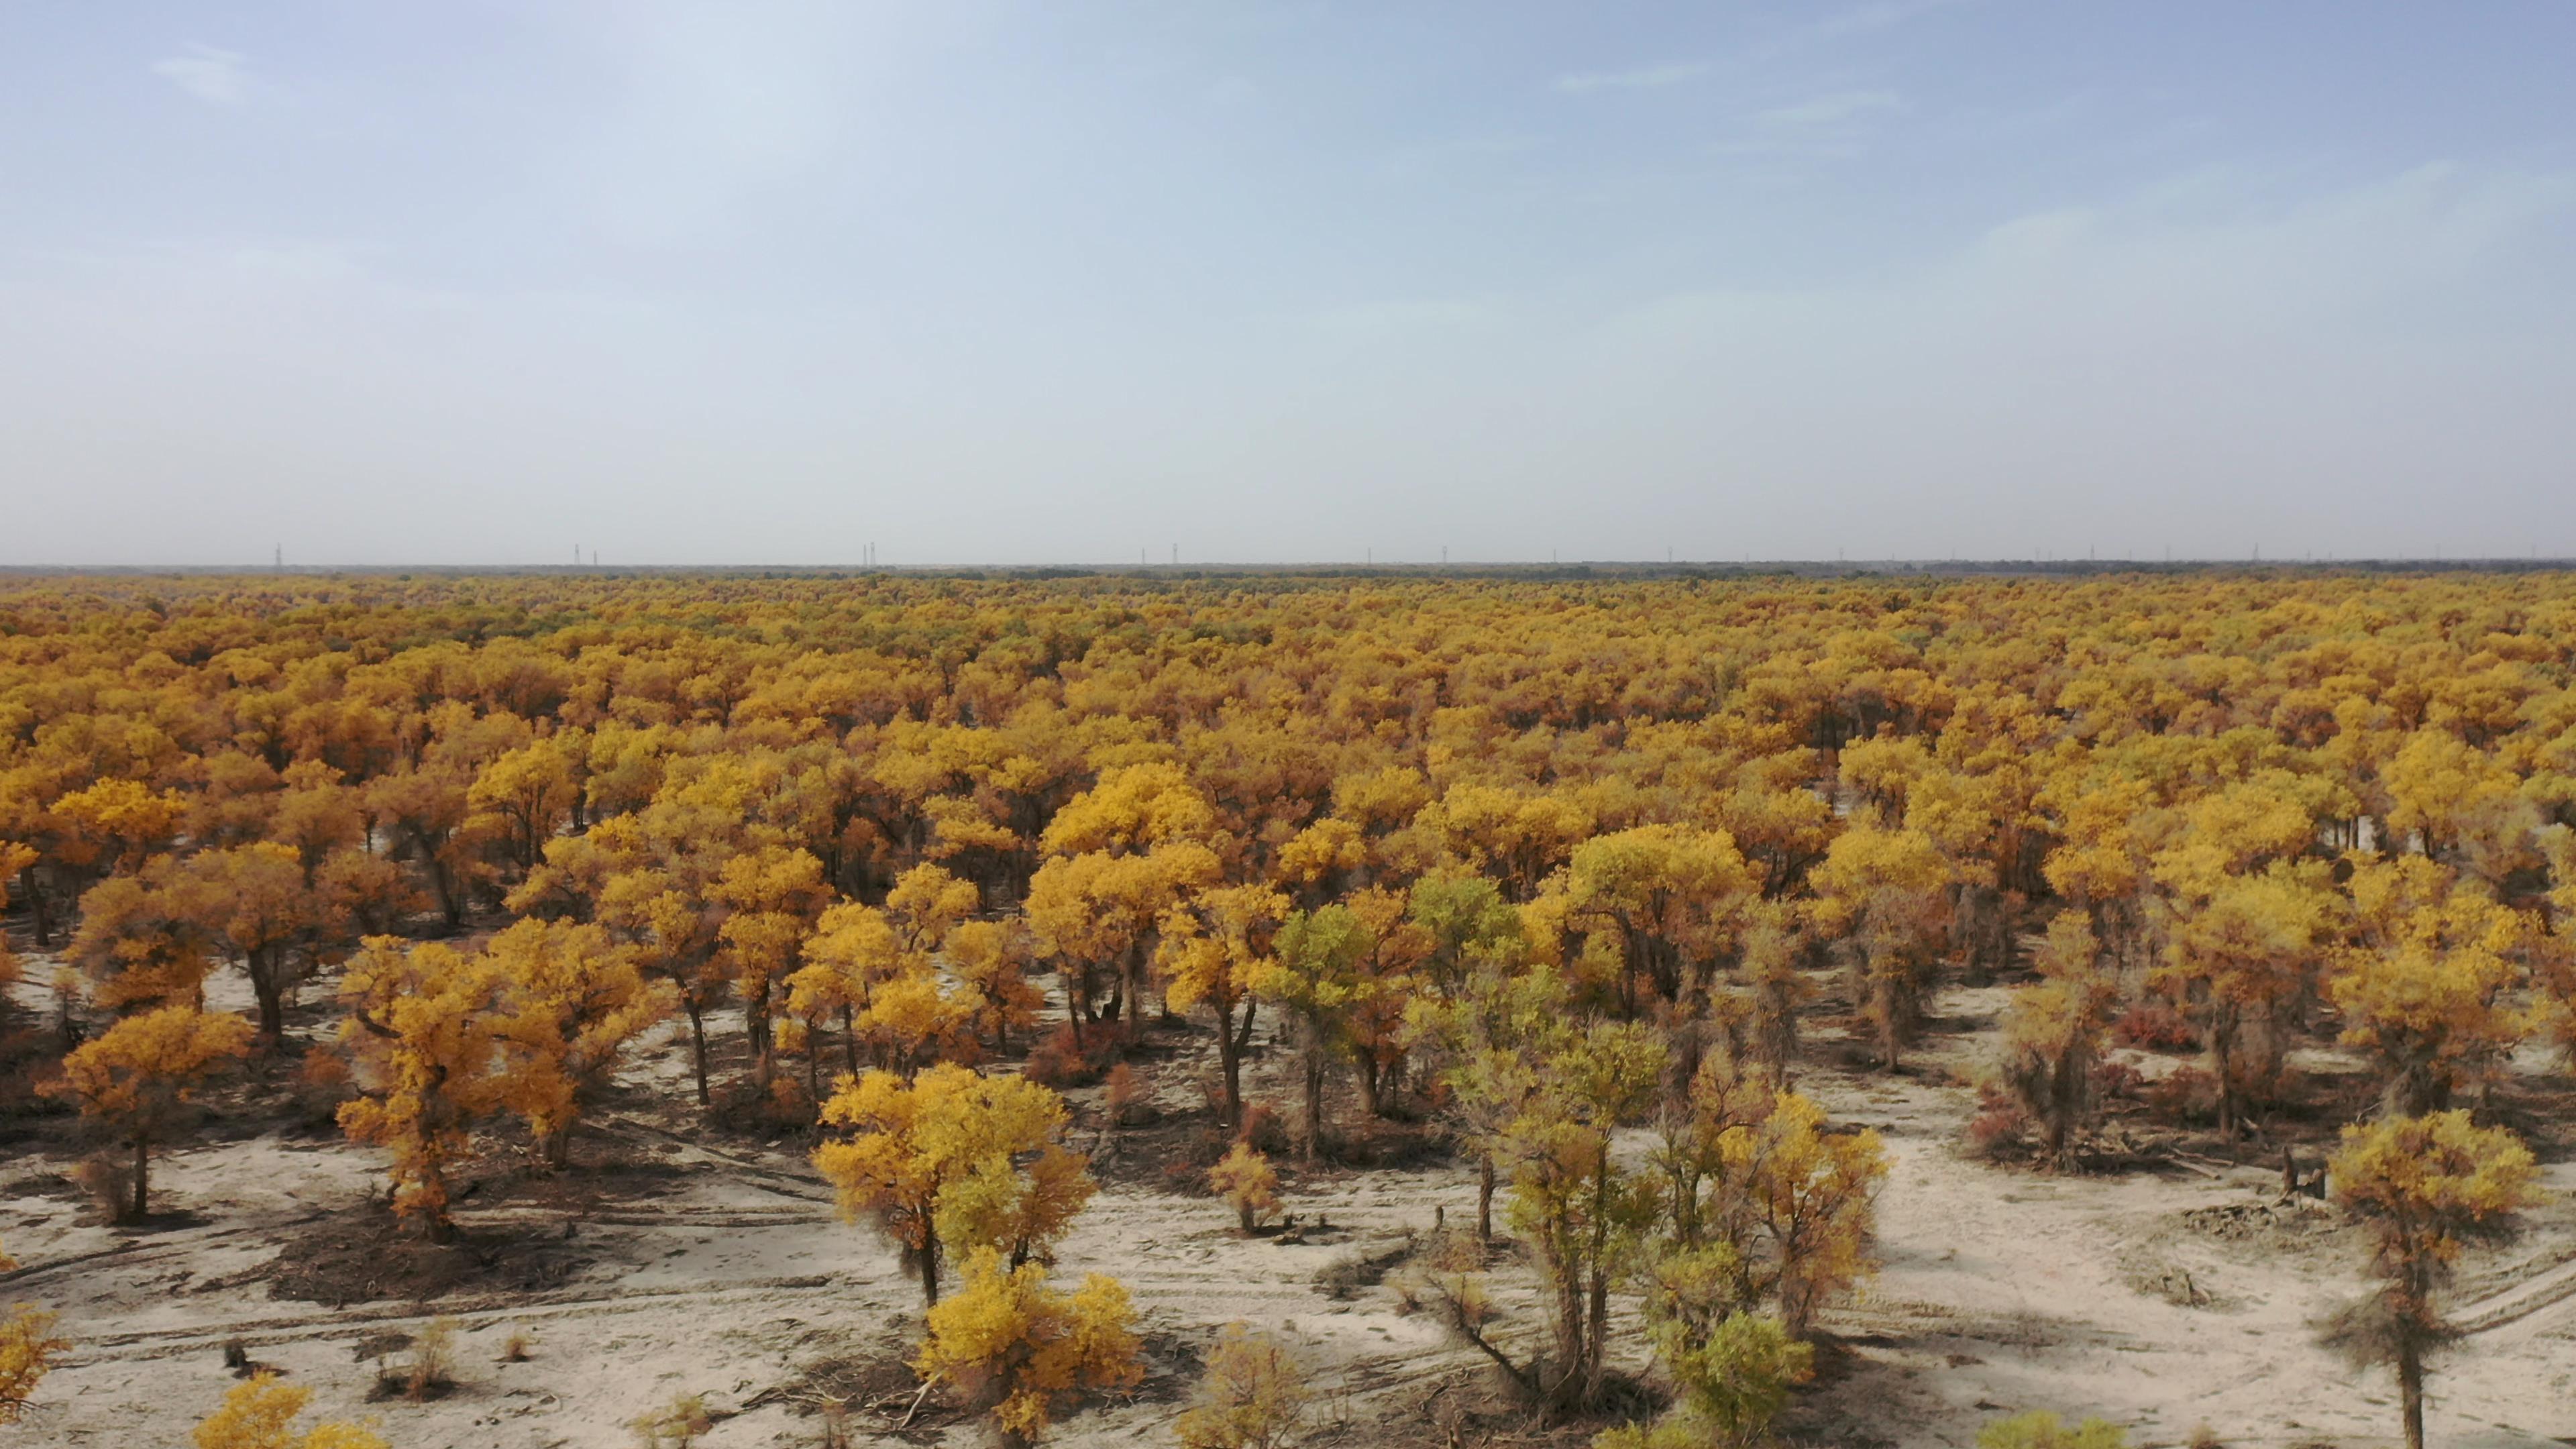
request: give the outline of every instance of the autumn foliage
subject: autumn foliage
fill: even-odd
[[[2576,589],[2565,576],[2179,571],[2093,577],[960,577],[24,578],[0,593],[0,879],[22,938],[78,971],[58,998],[64,1090],[144,1164],[216,1067],[324,1047],[347,1063],[349,1136],[384,1152],[396,1210],[435,1238],[452,1232],[452,1173],[497,1144],[541,1170],[566,1168],[621,1061],[668,1041],[716,1122],[822,1136],[815,1167],[906,1255],[937,1308],[947,1263],[1005,1335],[950,1313],[933,1372],[990,1391],[1024,1433],[1109,1367],[1073,1350],[1042,1268],[1093,1189],[1059,1094],[1189,1035],[1208,1050],[1213,1125],[1189,1172],[1276,1111],[1303,1172],[1425,1119],[1474,1166],[1479,1240],[1515,1233],[1543,1285],[1535,1322],[1508,1336],[1461,1267],[1446,1319],[1560,1410],[1601,1401],[1614,1296],[1644,1298],[1665,1373],[1690,1390],[1675,1434],[1750,1434],[1769,1397],[1725,1398],[1711,1364],[1779,1388],[1836,1299],[1865,1277],[1884,1153],[1799,1088],[1825,1056],[1862,1071],[1923,1072],[1945,984],[2001,987],[2001,1048],[1986,1065],[1997,1142],[2065,1171],[2097,1161],[2106,1115],[2158,1111],[2236,1153],[2319,1094],[2301,1049],[2349,1053],[2382,1127],[2501,1162],[2442,1123],[2491,1107],[2535,1042],[2576,1045]],[[1254,1218],[1274,1192],[1242,1148],[1210,1183]],[[2427,1283],[2436,1238],[2381,1255]],[[2159,1050],[2167,1096],[2118,1101]]]

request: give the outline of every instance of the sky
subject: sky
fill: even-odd
[[[551,564],[890,564],[1906,558],[2576,556],[2576,4],[2395,5],[2332,0],[1821,0],[1818,4],[1147,0],[705,0],[134,0],[0,6],[0,564]]]

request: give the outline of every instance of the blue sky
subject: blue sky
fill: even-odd
[[[424,562],[663,562],[906,563],[1406,559],[1849,557],[2576,553],[2576,6],[1906,0],[1808,5],[735,3],[28,4],[0,9],[0,562]]]

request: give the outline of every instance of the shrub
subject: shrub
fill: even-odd
[[[2150,1109],[2162,1118],[2179,1123],[2207,1122],[2215,1119],[2218,1094],[2216,1080],[2201,1067],[2185,1065],[2170,1072],[2145,1087],[2145,1098]]]
[[[1657,1327],[1657,1345],[1683,1394],[1673,1414],[1651,1427],[1630,1425],[1596,1436],[1594,1449],[1692,1449],[1713,1445],[1732,1449],[1766,1443],[1770,1425],[1787,1405],[1792,1388],[1811,1378],[1813,1349],[1793,1338],[1779,1318],[1738,1311],[1717,1322],[1704,1339],[1693,1342],[1687,1323],[1671,1319]]]
[[[2069,1428],[2055,1412],[2033,1411],[1990,1423],[1979,1432],[1976,1449],[2126,1449],[2125,1430],[2098,1417],[2090,1417]]]
[[[1104,1030],[1096,1033],[1093,1040],[1083,1041],[1070,1023],[1061,1026],[1031,1049],[1022,1074],[1039,1083],[1056,1089],[1094,1085],[1102,1080],[1120,1051],[1113,1033]]]
[[[1254,1104],[1247,1107],[1235,1136],[1238,1142],[1249,1145],[1253,1150],[1269,1156],[1288,1150],[1291,1145],[1288,1134],[1277,1111],[1264,1104]]]
[[[1227,1325],[1209,1356],[1192,1407],[1181,1414],[1176,1427],[1182,1449],[1276,1449],[1292,1436],[1303,1420],[1312,1399],[1302,1366],[1288,1349],[1272,1339],[1248,1332],[1242,1323]]]
[[[1095,1273],[1070,1295],[1049,1287],[1045,1267],[1034,1262],[1012,1270],[994,1249],[983,1248],[969,1262],[964,1287],[928,1309],[928,1334],[913,1365],[926,1381],[948,1384],[975,1407],[991,1411],[996,1428],[1011,1442],[1025,1442],[1040,1435],[1057,1414],[1060,1401],[1080,1392],[1131,1388],[1143,1378],[1131,1304],[1122,1284]]]
[[[111,1221],[124,1222],[131,1208],[134,1184],[134,1170],[130,1160],[122,1151],[110,1150],[85,1159],[74,1171],[75,1180],[99,1211]]]
[[[2093,1073],[2093,1085],[2096,1099],[2100,1101],[2139,1099],[2143,1095],[2147,1080],[2135,1067],[2124,1061],[2107,1060],[2096,1064]]]
[[[2199,1044],[2198,1034],[2180,1010],[2168,999],[2156,995],[2132,1004],[2112,1023],[2112,1035],[2120,1044],[2150,1051],[2173,1051],[2191,1049]]]
[[[1240,1141],[1227,1155],[1206,1173],[1209,1189],[1224,1198],[1237,1213],[1239,1233],[1250,1236],[1261,1220],[1278,1207],[1278,1179],[1266,1156]]]
[[[414,1401],[429,1399],[453,1385],[453,1357],[456,1320],[442,1315],[430,1321],[411,1342],[406,1360],[401,1365],[380,1373],[379,1391],[397,1392]]]
[[[1112,1067],[1107,1076],[1103,1102],[1110,1124],[1117,1126],[1143,1125],[1153,1119],[1150,1101],[1153,1091],[1152,1083],[1145,1074],[1122,1062]]]
[[[301,1436],[293,1434],[292,1423],[310,1398],[310,1389],[279,1384],[274,1374],[262,1370],[228,1391],[220,1407],[195,1427],[190,1438],[197,1449],[386,1449],[386,1442],[365,1425],[341,1421],[321,1422]]]
[[[525,1362],[529,1357],[535,1341],[531,1332],[524,1327],[514,1326],[505,1340],[499,1359],[503,1363]]]
[[[705,1409],[702,1394],[677,1394],[665,1407],[637,1416],[630,1424],[642,1449],[687,1449],[713,1425]]]
[[[1980,1088],[1981,1110],[1968,1126],[1967,1134],[1971,1153],[1981,1158],[1991,1160],[2014,1156],[2024,1145],[2031,1121],[2028,1111],[2013,1094],[1992,1082]]]

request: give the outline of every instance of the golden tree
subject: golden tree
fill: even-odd
[[[718,932],[726,950],[735,986],[743,1001],[747,1034],[752,1050],[752,1082],[765,1092],[774,1074],[773,992],[797,967],[802,945],[831,898],[818,858],[801,849],[769,846],[728,859],[709,894],[729,911]]]
[[[262,1371],[228,1391],[221,1406],[192,1429],[191,1440],[196,1449],[388,1449],[387,1443],[367,1425],[343,1421],[324,1421],[298,1435],[292,1425],[311,1397],[311,1389],[281,1384],[274,1373]]]
[[[1016,1077],[987,1077],[959,1064],[941,1063],[909,1080],[884,1070],[844,1079],[822,1110],[823,1122],[851,1135],[822,1144],[812,1155],[816,1168],[836,1188],[844,1217],[868,1219],[897,1244],[919,1275],[926,1303],[938,1302],[941,1259],[991,1247],[1007,1255],[1014,1267],[1043,1256],[1095,1190],[1084,1159],[1055,1142],[1067,1118],[1061,1097],[1041,1085]]]
[[[1287,910],[1287,899],[1277,892],[1253,886],[1227,886],[1201,890],[1165,914],[1157,954],[1166,983],[1166,1002],[1177,1011],[1206,1008],[1216,1020],[1222,1126],[1233,1128],[1242,1122],[1241,1064],[1250,1045],[1256,1010],[1256,992],[1271,963],[1269,950]]]
[[[2404,1432],[2409,1449],[2423,1449],[2423,1381],[2430,1357],[2458,1335],[2439,1313],[2434,1295],[2446,1284],[2465,1240],[2498,1236],[2509,1228],[2513,1215],[2536,1202],[2534,1158],[2508,1130],[2475,1126],[2467,1112],[2455,1110],[2347,1127],[2328,1171],[2337,1198],[2359,1216],[2370,1235],[2381,1291],[2342,1312],[2327,1325],[2326,1340],[2363,1366],[2390,1368],[2398,1379]]]
[[[1175,1421],[1175,1433],[1183,1449],[1278,1449],[1292,1441],[1303,1423],[1312,1399],[1303,1367],[1290,1349],[1273,1339],[1251,1332],[1240,1322],[1227,1325],[1208,1354],[1193,1404]]]
[[[501,1105],[527,1122],[536,1159],[551,1169],[567,1165],[571,1132],[588,1099],[603,1086],[623,1051],[638,1035],[670,1017],[677,993],[667,982],[646,980],[639,969],[636,949],[616,943],[601,925],[526,919],[496,934],[486,946],[479,965],[497,977],[500,1017],[493,1027],[502,1049]]]
[[[2153,978],[2178,993],[2199,1023],[2216,1081],[2219,1129],[2233,1134],[2250,1080],[2259,1075],[2245,1062],[2244,1040],[2248,1025],[2270,1026],[2275,1013],[2299,993],[2312,947],[2326,928],[2331,900],[2314,873],[2279,863],[2255,875],[2217,877],[2207,895],[2185,909],[2170,931],[2165,961]]]
[[[1900,1048],[1913,1034],[1930,968],[1946,938],[1950,917],[1950,889],[1957,878],[1955,868],[1925,831],[1859,826],[1835,838],[1823,861],[1808,873],[1815,895],[1809,910],[1822,933],[1851,944],[1863,1016],[1877,1037],[1885,1068],[1895,1070]]]
[[[394,1210],[439,1243],[452,1237],[446,1168],[467,1150],[472,1125],[502,1104],[506,1080],[498,1070],[500,978],[492,968],[438,943],[411,945],[393,938],[371,938],[343,974],[340,996],[349,1013],[341,1031],[359,1096],[339,1107],[338,1122],[353,1140],[390,1149]]]
[[[179,897],[179,912],[208,931],[243,967],[254,990],[262,1047],[270,1049],[283,1034],[285,999],[315,963],[304,948],[320,919],[317,901],[307,883],[295,848],[271,842],[259,842],[231,849],[203,852],[186,858],[172,875],[170,887]]]
[[[1032,1263],[1010,1268],[997,1250],[979,1247],[969,1259],[961,1291],[928,1309],[928,1332],[913,1365],[927,1383],[947,1385],[977,1407],[987,1409],[1005,1444],[1022,1446],[1040,1438],[1072,1395],[1132,1388],[1144,1375],[1127,1291],[1114,1279],[1094,1273],[1069,1295],[1049,1287],[1045,1267]]]
[[[1243,1141],[1237,1141],[1221,1159],[1207,1170],[1207,1186],[1236,1211],[1239,1232],[1250,1237],[1259,1222],[1279,1205],[1278,1178],[1267,1156]]]
[[[2347,883],[2359,929],[2356,942],[2337,953],[2326,993],[2346,1018],[2343,1043],[2369,1051],[2382,1078],[2384,1107],[2393,1115],[2416,1115],[2448,1107],[2462,1081],[2489,1077],[2532,1028],[2535,1019],[2515,1000],[2524,979],[2521,963],[2540,939],[2536,919],[2498,903],[2484,886],[2422,856],[2362,864]]]
[[[1076,1031],[1092,1014],[1092,972],[1103,967],[1114,969],[1123,1034],[1132,1039],[1141,1033],[1151,963],[1165,916],[1191,892],[1214,885],[1223,875],[1222,861],[1209,842],[1216,832],[1216,813],[1176,765],[1139,763],[1105,771],[1094,788],[1074,797],[1051,819],[1039,841],[1048,857],[1032,878],[1024,909],[1042,950],[1062,965]]]
[[[0,1318],[0,1426],[16,1422],[23,1414],[38,1383],[73,1344],[52,1334],[56,1315],[21,1302],[12,1306],[5,1318]],[[0,1273],[15,1271],[20,1265],[0,1247]]]
[[[996,1051],[1008,1052],[1013,1030],[1025,1032],[1034,1026],[1043,996],[1024,974],[1029,952],[1025,929],[1017,922],[963,921],[949,932],[944,946],[949,965],[968,994],[975,1030],[991,1034]]]
[[[2061,1167],[2071,1165],[2075,1133],[2092,1109],[2093,1071],[2099,1062],[2117,986],[2100,962],[2098,941],[2084,913],[2068,909],[2053,919],[2033,960],[2042,980],[2014,990],[2005,1018],[2005,1078],[2024,1107],[2041,1126],[2043,1151],[2049,1162]]]
[[[132,1153],[132,1199],[119,1210],[122,1220],[140,1221],[147,1215],[149,1148],[181,1125],[195,1094],[207,1079],[250,1053],[254,1034],[249,1022],[228,1013],[206,1013],[182,1004],[123,1018],[97,1038],[65,1056],[58,1092],[74,1099],[81,1111],[119,1139]]]
[[[1663,999],[1706,998],[1716,961],[1731,943],[1740,913],[1753,896],[1755,881],[1726,832],[1656,823],[1594,837],[1574,849],[1569,867],[1568,917],[1612,937],[1621,965],[1620,991],[1623,1010],[1635,1011],[1637,982],[1643,978]]]
[[[1554,1378],[1536,1375],[1534,1385],[1547,1403],[1562,1409],[1597,1404],[1604,1385],[1609,1289],[1634,1267],[1658,1202],[1654,1183],[1621,1162],[1613,1150],[1615,1134],[1641,1118],[1654,1098],[1664,1059],[1662,1044],[1638,1023],[1559,1023],[1542,1037],[1525,1061],[1532,1087],[1501,1132],[1499,1152],[1511,1166],[1510,1220],[1531,1245],[1550,1299]]]

